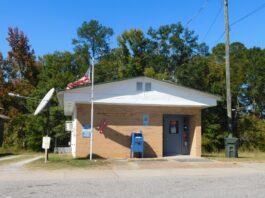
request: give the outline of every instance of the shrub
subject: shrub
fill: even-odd
[[[258,118],[254,116],[246,116],[241,118],[240,119],[238,125],[238,133],[240,137],[240,141],[241,147],[243,150],[256,150],[265,151],[265,120]]]

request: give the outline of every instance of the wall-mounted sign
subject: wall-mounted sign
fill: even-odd
[[[179,133],[178,126],[179,128],[179,124],[178,121],[174,120],[171,120],[169,124],[170,124],[169,128],[169,132],[170,134],[174,134]]]
[[[143,116],[143,126],[145,126],[145,127],[149,125],[149,115],[145,114]]]
[[[91,124],[84,124],[82,127],[82,137],[85,138],[91,138]]]
[[[45,136],[44,138],[43,136],[42,147],[44,149],[49,149],[50,147],[50,142],[51,138],[47,136]]]

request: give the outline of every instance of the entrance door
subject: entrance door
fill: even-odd
[[[164,115],[164,154],[165,156],[176,155],[181,154],[181,131],[182,121],[180,117],[181,116],[171,115]]]
[[[189,144],[187,131],[186,129],[184,133],[184,123],[185,121],[185,126],[187,126],[186,120],[188,119],[183,116],[179,115],[164,115],[163,123],[164,145],[164,156],[179,155],[185,155],[189,153],[188,150],[188,144]]]

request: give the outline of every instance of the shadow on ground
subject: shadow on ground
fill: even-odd
[[[95,154],[93,154],[92,157],[94,159],[103,159],[101,160],[107,159],[99,155]],[[85,160],[90,159],[90,155],[86,155],[88,156],[84,158],[76,158],[79,160]]]
[[[3,157],[15,155],[12,153],[8,153],[10,152],[6,153],[0,153],[0,158]]]

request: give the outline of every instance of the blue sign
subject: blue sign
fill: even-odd
[[[84,124],[82,127],[82,137],[85,138],[91,138],[91,131],[92,133],[91,128],[91,124]]]
[[[145,127],[149,125],[149,115],[145,114],[143,116],[143,126],[145,126]]]

